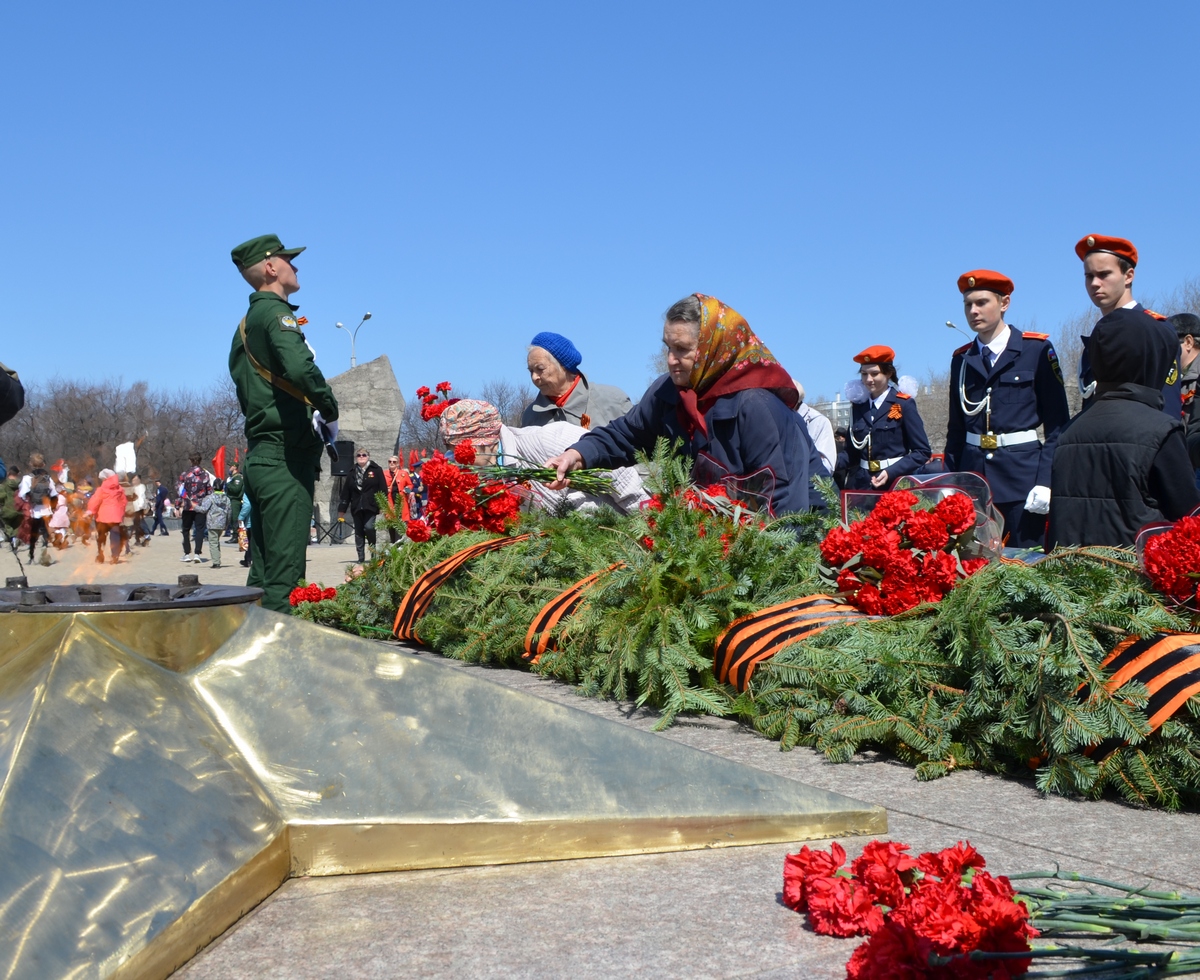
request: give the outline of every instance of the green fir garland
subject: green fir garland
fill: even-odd
[[[442,586],[417,631],[429,648],[464,661],[530,669],[577,686],[587,696],[626,699],[659,710],[664,728],[682,711],[740,717],[786,749],[811,744],[833,761],[845,761],[864,749],[882,749],[915,767],[918,778],[930,780],[962,767],[1005,773],[1035,772],[1039,789],[1094,798],[1111,789],[1130,801],[1173,809],[1194,804],[1200,789],[1200,705],[1196,699],[1147,738],[1146,691],[1128,683],[1114,695],[1103,691],[1102,658],[1124,637],[1190,627],[1152,591],[1129,550],[1092,548],[1060,552],[1034,566],[995,563],[962,583],[942,601],[893,617],[840,626],[789,647],[759,666],[744,694],[715,680],[712,641],[735,618],[785,600],[821,591],[816,544],[835,521],[836,494],[826,482],[829,512],[741,524],[685,504],[689,460],[671,454],[664,442],[647,464],[661,509],[625,516],[607,510],[563,516],[523,515],[515,533],[534,532],[530,541],[483,555]],[[399,602],[416,577],[439,561],[490,534],[464,533],[385,549],[360,578],[339,588],[337,598],[296,607],[298,616],[371,637],[390,629]],[[522,659],[526,632],[543,605],[582,578],[621,562],[591,588],[583,606],[555,633],[555,645],[532,667]],[[1114,736],[1131,743],[1100,760],[1087,757],[1087,748]]]

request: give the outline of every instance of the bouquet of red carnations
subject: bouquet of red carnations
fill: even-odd
[[[1189,516],[1182,518],[1167,530],[1149,537],[1141,550],[1142,568],[1156,589],[1172,599],[1196,607],[1200,596],[1200,517]]]
[[[807,915],[814,932],[837,936],[870,936],[853,953],[846,967],[849,980],[924,978],[932,980],[979,980],[1022,975],[1032,962],[1018,954],[1030,951],[1029,939],[1040,934],[1031,924],[1029,909],[1019,901],[1008,879],[984,871],[985,859],[966,842],[911,858],[908,845],[892,842],[871,841],[847,869],[845,850],[835,841],[828,852],[803,847],[799,853],[786,856],[784,864],[783,903]]]
[[[985,557],[966,557],[964,552],[972,543],[977,514],[973,500],[964,493],[954,492],[942,498],[933,508],[922,508],[919,496],[905,490],[882,493],[869,516],[846,527],[833,527],[819,546],[822,562],[819,570],[822,578],[845,600],[870,615],[901,613],[923,602],[938,602],[961,580],[988,564]]]
[[[451,399],[449,394],[452,389],[451,383],[447,381],[437,383],[434,393],[425,385],[417,389],[416,395],[422,401],[421,416],[423,420],[429,421],[438,417],[451,405],[459,399]]]
[[[412,541],[427,541],[435,530],[439,535],[451,535],[462,530],[484,530],[502,534],[516,518],[521,500],[504,482],[485,482],[468,467],[476,459],[474,450],[468,439],[454,450],[455,463],[438,451],[422,467],[422,478],[428,492],[428,503],[423,520],[406,521],[406,534]]]
[[[314,583],[310,584],[293,589],[289,596],[290,605],[294,607],[307,602],[319,602],[324,600],[337,598],[336,588],[331,587],[323,589],[320,585]]]

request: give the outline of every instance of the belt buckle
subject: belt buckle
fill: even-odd
[[[881,471],[881,466],[879,461],[875,460],[869,460],[868,463],[868,471],[872,473],[877,473]]]
[[[980,436],[980,445],[982,449],[992,450],[998,448],[998,440],[996,435],[990,432]]]

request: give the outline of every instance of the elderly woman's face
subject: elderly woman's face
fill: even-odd
[[[545,396],[552,399],[560,397],[569,387],[574,378],[555,358],[542,348],[534,347],[528,351],[527,364],[533,385]]]
[[[677,387],[684,388],[689,387],[690,377],[698,357],[699,331],[695,326],[686,322],[673,322],[665,324],[663,332],[663,343],[666,350],[667,368],[672,381]]]

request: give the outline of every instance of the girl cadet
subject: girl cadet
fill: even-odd
[[[895,352],[885,345],[874,345],[854,356],[854,361],[860,365],[861,386],[854,382],[847,386],[847,395],[853,403],[848,448],[850,467],[847,489],[868,490],[886,490],[897,477],[917,472],[930,458],[930,445],[914,399],[899,389],[899,381],[894,365]]]

